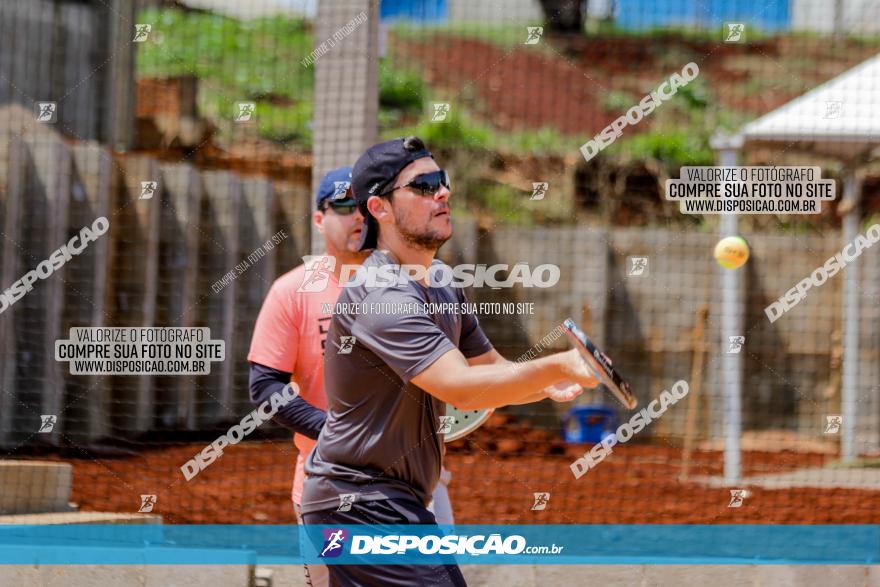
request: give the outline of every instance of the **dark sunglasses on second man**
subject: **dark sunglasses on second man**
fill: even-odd
[[[349,199],[337,202],[330,202],[323,206],[323,211],[325,211],[331,207],[336,214],[344,216],[351,215],[357,208],[357,204],[352,200]]]
[[[409,188],[419,192],[423,196],[435,196],[440,190],[441,185],[451,191],[451,182],[448,174],[445,170],[441,169],[437,171],[417,176],[407,183],[403,185],[397,186],[379,195],[386,195],[398,189]]]

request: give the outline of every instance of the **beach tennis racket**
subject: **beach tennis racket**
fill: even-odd
[[[598,349],[581,329],[569,317],[563,324],[566,333],[573,346],[578,350],[587,365],[593,373],[612,393],[627,409],[634,409],[637,405],[637,401],[628,384],[617,370],[613,368],[607,356]]]
[[[445,430],[444,442],[451,442],[467,435],[482,425],[491,416],[494,411],[493,409],[474,410],[459,410],[450,404],[446,404],[446,417],[451,419]]]

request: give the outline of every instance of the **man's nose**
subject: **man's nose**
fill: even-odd
[[[447,201],[451,197],[451,193],[449,189],[442,185],[441,184],[440,188],[435,196],[435,200],[443,201]]]

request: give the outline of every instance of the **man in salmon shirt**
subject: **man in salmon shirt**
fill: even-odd
[[[360,265],[372,251],[358,251],[364,221],[351,192],[351,167],[342,167],[329,172],[322,180],[317,193],[313,221],[319,233],[323,235],[326,249],[323,255],[306,258],[306,262],[283,275],[274,282],[263,304],[255,326],[248,358],[251,365],[249,387],[251,401],[258,406],[292,380],[300,387],[300,395],[280,409],[274,418],[276,422],[294,431],[294,442],[298,450],[292,493],[292,499],[297,519],[301,524],[301,505],[304,477],[304,464],[326,420],[327,400],[324,388],[323,354],[332,315],[325,310],[336,304],[341,288],[339,281],[343,265]],[[446,486],[451,478],[445,468],[434,494],[435,513],[439,523],[453,523]],[[329,585],[329,575],[325,565],[306,565],[306,577],[308,585],[321,586]]]

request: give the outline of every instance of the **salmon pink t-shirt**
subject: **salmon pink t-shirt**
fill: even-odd
[[[332,314],[324,311],[336,304],[341,289],[337,278],[322,261],[324,257],[313,257],[305,264],[299,266],[278,278],[271,287],[263,304],[254,329],[248,360],[277,370],[292,373],[291,379],[299,386],[301,397],[310,404],[322,410],[327,411],[327,401],[324,386],[323,354]],[[304,463],[317,442],[296,432],[294,442],[299,451],[296,464],[292,493],[293,502],[300,505],[305,474]]]

